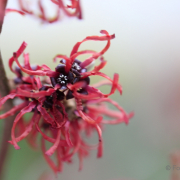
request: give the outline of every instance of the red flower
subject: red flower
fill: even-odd
[[[64,12],[65,15],[69,17],[77,17],[78,19],[82,19],[82,12],[80,4],[80,0],[71,0],[71,4],[69,5],[65,5],[62,0],[49,0],[51,3],[55,5],[53,12],[57,12],[56,13],[54,17],[48,17],[46,11],[42,2],[42,0],[37,0],[36,5],[37,3],[38,10],[39,12],[34,11],[32,6],[31,6],[27,0],[18,0],[18,5],[19,3],[20,10],[18,10],[10,8],[6,9],[6,13],[11,12],[16,12],[21,14],[24,15],[28,14],[34,17],[36,17],[40,19],[44,22],[52,23],[57,21],[60,20],[60,13]]]
[[[17,85],[15,89],[8,96],[4,97],[0,100],[0,106],[4,104],[10,97],[12,99],[16,97],[24,101],[22,104],[16,106],[11,110],[0,116],[0,120],[19,111],[19,113],[14,121],[11,134],[12,139],[10,142],[16,149],[20,149],[17,143],[29,135],[31,137],[29,141],[32,146],[36,141],[38,131],[42,136],[41,147],[46,160],[55,173],[62,171],[63,162],[72,162],[72,158],[75,153],[78,153],[80,164],[79,169],[82,169],[82,164],[83,158],[89,154],[89,150],[92,149],[97,148],[98,152],[96,156],[101,157],[103,152],[102,132],[101,129],[104,124],[115,124],[124,123],[128,124],[129,120],[133,115],[133,113],[127,114],[117,103],[110,99],[108,97],[115,92],[116,88],[122,94],[122,88],[118,83],[119,75],[115,74],[113,79],[110,78],[105,74],[99,71],[108,63],[101,57],[108,49],[110,46],[110,40],[116,36],[114,35],[109,35],[107,31],[104,30],[100,32],[105,35],[99,36],[88,36],[83,41],[76,43],[69,57],[62,55],[57,55],[54,59],[55,62],[57,58],[63,58],[53,72],[47,65],[36,66],[34,69],[29,63],[29,59],[28,54],[24,54],[24,66],[20,65],[18,58],[23,52],[27,44],[24,42],[18,50],[9,61],[9,68],[18,76],[13,80]],[[107,43],[103,50],[99,52],[92,51],[90,50],[78,51],[80,45],[84,42],[90,40],[107,41]],[[87,137],[91,135],[95,130],[99,137],[99,143],[96,145],[88,145],[85,140],[81,135],[85,133]],[[90,85],[90,77],[95,75],[104,77],[106,80],[94,85]],[[111,85],[111,91],[106,95],[96,88],[103,85]],[[88,65],[100,57],[100,64],[90,71],[86,70]],[[23,115],[30,112],[33,114],[27,125],[23,122]],[[82,62],[76,59],[81,54],[90,54],[91,56]],[[118,111],[109,110],[106,103],[110,103],[116,107]],[[54,144],[46,151],[45,141],[53,143]],[[54,163],[49,156],[54,154],[56,154],[57,164]],[[15,130],[16,126],[20,129],[18,137],[15,137]],[[103,116],[107,116],[113,118],[111,121],[103,120]],[[37,76],[46,76],[50,78],[42,81]],[[13,62],[16,61],[18,68],[13,69]],[[23,77],[23,72],[30,76]]]

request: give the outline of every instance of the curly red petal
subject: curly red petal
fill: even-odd
[[[0,107],[9,99],[13,99],[18,96],[20,96],[15,93],[12,93],[0,99]]]
[[[35,82],[37,86],[38,90],[42,87],[42,84],[40,78],[38,77],[39,78],[34,78]]]
[[[50,158],[50,157],[45,154],[46,153],[45,142],[43,138],[41,138],[41,148],[43,152],[43,155],[45,159],[51,168],[54,172],[56,175],[58,171],[58,169],[55,164]]]
[[[74,12],[70,12],[67,7],[63,4],[62,0],[56,0],[58,1],[58,5],[64,12],[67,16],[71,17],[76,16],[80,19],[82,18],[82,13],[80,3],[77,4]],[[52,0],[50,1],[54,2],[56,1]]]
[[[52,70],[46,65],[44,64],[39,67],[43,68],[45,70]]]
[[[70,82],[67,86],[69,89],[73,91],[73,90],[77,90],[77,89],[85,87],[87,83],[84,81],[81,81],[77,82],[74,84],[70,84]]]
[[[73,133],[73,136],[75,140],[74,144],[74,148],[72,152],[68,154],[65,154],[63,158],[63,160],[67,161],[72,158],[72,157],[79,149],[81,144],[81,140],[77,130],[78,129],[77,124],[78,123],[73,123],[73,125],[76,130],[77,131]]]
[[[112,83],[115,82],[112,79],[105,74],[101,72],[96,72],[95,74],[92,74],[90,75],[91,76],[91,75],[97,75],[103,77],[109,80],[109,81],[112,82]],[[122,94],[122,86],[120,84],[118,84],[116,86],[118,91],[119,91],[120,94]],[[117,78],[117,77],[114,77]],[[117,75],[116,76],[117,76]],[[116,80],[116,79],[115,80]]]
[[[31,84],[21,84],[17,86],[20,87],[18,88],[25,90],[29,90],[29,91],[33,89],[33,85]],[[26,78],[23,78],[23,81],[25,79],[25,82],[31,83],[33,81],[30,81]]]
[[[38,120],[42,117],[37,113],[34,113],[33,117],[32,117],[28,126],[27,126],[25,130],[20,136],[15,138],[16,140],[16,142],[18,142],[22,140],[27,137],[32,130],[33,127],[36,121],[40,121]],[[7,141],[12,144],[14,143],[11,141]]]
[[[59,129],[57,133],[57,136],[55,142],[51,148],[47,151],[46,152],[45,154],[49,156],[50,156],[54,153],[58,146],[60,141],[61,133],[61,129]]]
[[[108,42],[105,48],[101,51],[103,53],[100,53],[101,55],[104,54],[105,50],[106,52],[107,50],[108,49],[110,44],[109,43],[110,40],[115,38],[115,34],[111,35],[108,34],[107,31],[103,30],[101,30],[100,33],[105,34],[107,35],[103,36],[88,36],[83,40],[80,42],[76,43],[71,52],[70,56],[71,56],[76,53],[77,53],[77,52],[79,48],[82,43],[89,40],[100,41],[108,41]]]
[[[48,136],[44,133],[42,132],[38,124],[38,122],[35,123],[35,124],[38,131],[39,131],[43,138],[52,143],[55,143],[55,139]]]
[[[88,54],[95,54],[96,52],[97,51],[89,50],[82,50],[84,51],[80,51],[74,54],[70,57],[71,61],[71,65],[73,63],[74,59],[81,55]],[[92,61],[90,62],[94,61],[92,59],[94,58],[91,57],[85,60],[86,61]],[[83,65],[82,63],[84,63],[83,61],[80,65],[81,67],[86,67],[84,66]]]
[[[120,117],[115,120],[111,121],[102,121],[102,123],[109,124],[118,124],[124,122],[127,124],[129,123],[129,120],[132,116],[133,118],[134,113],[133,112],[129,114],[127,114],[121,106],[116,102],[108,98],[103,98],[101,99],[100,99],[92,101],[92,104],[93,103],[108,102],[115,106],[122,114],[121,113]],[[91,102],[87,102],[90,103],[91,103]]]
[[[86,77],[91,75],[95,75],[95,73],[100,71],[100,70],[104,68],[107,63],[107,61],[103,61],[105,60],[101,61],[101,63],[97,66],[95,66],[93,70],[88,72],[87,72],[80,74],[84,77],[82,78],[86,78]],[[85,67],[84,65],[83,67]],[[85,62],[85,61],[84,60],[84,62]]]
[[[64,129],[64,135],[67,143],[70,147],[74,145],[73,144],[70,137],[69,130],[70,123],[71,122],[67,121],[64,127],[65,131]]]
[[[38,124],[38,122],[36,122],[35,125],[37,129],[44,139],[48,141],[48,142],[55,143],[55,140],[57,140],[48,136],[44,133],[42,132]],[[69,146],[65,140],[61,140],[59,144],[59,146],[69,147],[67,146]]]
[[[15,119],[11,130],[11,134],[12,142],[15,148],[16,149],[20,149],[20,148],[17,143],[15,136],[15,128],[18,122],[24,114],[25,114],[32,111],[32,110],[36,105],[36,103],[32,102],[30,103],[29,104],[29,105],[21,110],[19,114],[17,115]]]
[[[75,98],[77,107],[77,111],[80,117],[85,121],[91,124],[96,124],[97,122],[87,115],[85,115],[85,113],[81,110],[83,110],[82,103],[81,99],[79,99]]]
[[[118,118],[122,117],[122,122],[124,122],[123,118],[123,114],[121,112],[108,109],[106,106],[102,105],[97,104],[99,105],[95,106],[87,106],[88,109],[91,113],[96,114],[100,114],[113,118],[111,117],[116,118],[120,119]],[[113,121],[112,119],[111,122]]]
[[[24,68],[31,70],[32,70],[32,69],[29,62],[29,53],[25,53],[23,54],[24,60]]]
[[[28,14],[33,14],[33,12],[31,10],[24,6],[23,1],[24,0],[19,0],[18,3],[19,1],[19,5],[21,9],[21,10]]]
[[[56,124],[57,128],[60,128],[65,124],[66,120],[62,114],[57,108],[55,105],[55,103],[53,103],[52,117],[53,116],[54,117]]]
[[[21,11],[15,9],[7,8],[5,11],[6,14],[12,12],[19,13],[17,14],[25,15],[25,13]]]
[[[39,16],[43,21],[51,23],[55,22],[59,20],[59,17],[60,11],[58,7],[56,15],[54,18],[47,18],[45,12],[44,8],[42,4],[42,0],[38,0],[38,3],[39,9],[41,13]]]
[[[14,62],[15,60],[17,64],[22,71],[30,75],[46,76],[48,76],[53,77],[58,75],[60,73],[54,72],[56,71],[46,70],[34,70],[36,71],[25,69],[27,68],[23,68],[20,64],[17,58],[17,56],[18,58],[17,53],[12,54],[14,55],[13,60]]]
[[[27,43],[25,42],[23,42],[20,47],[16,52],[16,56],[17,58],[22,54],[25,49],[27,45]],[[15,61],[14,57],[11,57],[9,60],[9,67],[11,71],[15,73],[15,72],[12,67],[14,61]]]
[[[46,109],[41,106],[43,105],[38,105],[37,107],[38,111],[39,111],[46,122],[52,125],[53,125],[54,119],[48,114],[50,113],[47,113]]]
[[[26,91],[19,88],[17,90],[17,95],[27,97],[33,98],[37,98],[47,96],[49,96],[54,92],[56,91],[53,89],[52,88],[47,90],[47,91],[33,92]]]
[[[0,119],[3,119],[9,116],[11,116],[15,114],[16,112],[20,110],[27,105],[27,102],[25,102],[23,103],[18,105],[14,107],[10,110],[5,113],[0,115]]]
[[[102,157],[103,153],[103,148],[102,135],[102,131],[98,125],[96,123],[95,127],[97,131],[99,138],[98,152],[97,155],[98,158]]]

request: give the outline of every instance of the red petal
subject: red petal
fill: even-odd
[[[40,66],[46,70],[51,70],[47,65],[43,64],[44,65]]]
[[[44,8],[42,4],[42,0],[39,0],[38,3],[39,9],[41,13],[42,14],[38,16],[43,20],[43,21],[51,23],[58,21],[59,17],[59,13],[60,11],[58,7],[57,11],[56,16],[52,18],[48,18],[46,17]]]
[[[38,91],[42,86],[39,76],[38,78],[34,78],[35,81],[37,85]]]
[[[43,138],[52,143],[55,143],[55,139],[48,136],[44,133],[42,132],[38,125],[38,122],[35,123],[37,124],[35,124],[37,129],[43,137]],[[68,145],[66,141],[65,140],[61,140],[59,144],[59,146],[69,147],[68,146]]]
[[[42,145],[41,143],[42,152],[43,150],[43,155],[45,159],[54,172],[55,174],[59,171],[58,170],[55,164],[50,158],[50,157],[45,154],[46,151],[45,146],[45,142],[43,138],[41,140]]]
[[[30,121],[29,125],[27,126],[25,130],[20,136],[16,138],[16,142],[18,142],[22,140],[28,136],[32,129],[35,123],[35,121],[39,121],[39,120],[41,116],[39,114],[35,113],[34,114],[31,120]],[[12,140],[11,142],[10,140],[9,143],[13,144]]]
[[[129,123],[129,119],[135,114],[131,113],[128,115],[120,105],[116,102],[108,98],[102,98],[102,99],[91,101],[95,103],[106,102],[108,102],[115,106],[122,114],[121,115],[118,119],[111,121],[102,121],[102,123],[111,124],[116,124],[124,122],[127,124]],[[91,103],[91,102],[87,102],[90,103]]]
[[[38,105],[37,108],[39,112],[40,112],[44,119],[46,121],[50,124],[52,125],[54,121],[54,119],[48,114],[50,113],[47,113],[46,109],[41,106],[43,105]]]
[[[57,125],[57,128],[61,128],[65,123],[67,120],[64,116],[64,114],[59,111],[55,105],[58,103],[57,100],[55,100],[53,101],[53,105],[52,114],[55,120],[56,124],[57,123],[56,127]],[[57,99],[56,98],[55,96],[54,99]],[[62,104],[60,103],[59,103],[60,105]]]
[[[7,8],[5,11],[6,14],[10,12],[14,12],[18,13],[22,15],[25,15],[25,13],[21,11],[15,9]]]
[[[42,5],[42,1],[40,0],[38,0],[38,4],[41,14],[41,16],[40,16],[42,20],[46,20],[45,13],[44,9]]]
[[[119,75],[115,73],[114,76],[112,87],[110,93],[105,95],[107,97],[113,94],[114,94],[115,91],[118,86],[119,76]]]
[[[17,58],[22,54],[25,49],[27,45],[27,43],[25,42],[23,42],[20,47],[16,52],[16,56]],[[12,65],[15,60],[14,61],[14,57],[11,57],[9,60],[9,66],[12,72],[16,72],[12,69]]]
[[[76,43],[75,47],[74,45],[72,52],[71,50],[71,55],[69,56],[71,56],[76,53],[77,53],[78,50],[80,45],[84,42],[90,40],[104,41],[108,41],[108,43],[105,48],[101,51],[103,53],[100,55],[104,54],[105,50],[106,52],[107,50],[108,49],[110,44],[109,43],[110,40],[115,38],[115,37],[114,33],[113,35],[110,35],[106,32],[108,31],[103,30],[101,31],[100,32],[100,33],[105,34],[107,35],[103,36],[87,36],[83,41]]]
[[[101,72],[97,72],[93,75],[96,75],[101,76],[107,79],[113,83],[115,82],[109,77],[105,74]],[[117,88],[120,93],[121,95],[122,93],[122,86],[119,84],[117,84]],[[117,80],[117,74],[116,76],[115,74],[116,77],[115,78],[114,76],[115,80]],[[91,75],[92,75],[92,74],[91,73]]]
[[[88,95],[84,95],[79,93],[76,91],[73,92],[74,97],[81,99],[88,100],[96,99],[103,98],[104,97],[103,92],[102,94],[99,90],[97,91],[92,92],[94,93],[90,93],[88,90]]]
[[[57,135],[55,142],[51,148],[47,151],[46,152],[45,154],[49,156],[50,156],[54,153],[58,146],[60,141],[61,131],[62,130],[58,130]]]
[[[15,136],[14,132],[15,134],[15,129],[16,125],[23,115],[27,113],[32,111],[32,109],[37,105],[33,102],[31,102],[27,107],[23,108],[20,112],[16,117],[13,124],[11,131],[12,142],[15,148],[16,149],[20,149],[20,148],[17,143],[16,140]]]
[[[72,90],[78,90],[76,89],[82,88],[86,86],[86,82],[85,81],[82,81],[78,82],[74,84],[68,84],[67,86],[70,90],[74,91]]]
[[[78,133],[77,131],[74,135],[74,137],[76,140],[75,144],[74,142],[74,147],[73,151],[69,154],[66,154],[63,158],[63,160],[68,160],[79,150],[81,143],[81,141]]]
[[[99,143],[97,156],[98,158],[102,157],[103,151],[103,147],[102,136],[102,132],[99,126],[96,124],[95,127],[98,133],[99,139]]]
[[[107,63],[107,61],[101,61],[101,63],[97,66],[95,66],[93,70],[88,72],[82,73],[80,74],[84,77],[82,78],[86,78],[86,77],[91,75],[95,75],[95,73],[99,72],[103,67],[104,69],[104,67]],[[85,61],[84,60],[84,62],[85,62]]]
[[[21,84],[17,86],[20,88],[26,90],[32,90],[33,88],[32,84]],[[25,81],[27,82],[26,79]],[[23,78],[23,80],[24,80],[24,79]],[[31,82],[30,81],[30,83],[31,83]]]
[[[29,53],[25,53],[23,54],[24,60],[24,67],[27,69],[32,70],[32,69],[29,62]]]
[[[29,14],[33,14],[34,13],[30,10],[24,7],[23,0],[19,0],[19,3],[21,10]]]
[[[56,55],[54,59],[53,59],[55,63],[57,59],[58,58],[62,58],[66,60],[66,64],[65,71],[68,72],[69,72],[70,69],[72,65],[71,59],[64,55]]]
[[[82,103],[80,99],[75,98],[77,106],[77,110],[79,114],[80,117],[85,121],[91,124],[96,124],[97,122],[90,117],[86,115],[82,112],[83,106],[82,108]]]
[[[30,132],[29,137],[28,135],[26,139],[27,141],[33,149],[37,149],[38,147],[36,140],[37,141],[38,132],[36,128],[34,128],[33,130],[32,128],[31,134]]]
[[[123,118],[123,114],[121,112],[108,109],[108,108],[103,105],[99,105],[98,103],[98,105],[93,107],[89,106],[88,105],[88,109],[91,113],[95,114],[99,114],[97,115],[101,114],[109,117],[118,118],[122,117],[122,122],[124,122]],[[112,119],[111,122],[113,121]],[[105,122],[104,120],[103,122]]]
[[[81,68],[84,68],[91,64],[95,59],[92,57],[91,57],[87,59],[81,63]]]
[[[70,138],[69,129],[70,123],[68,120],[65,125],[65,137],[66,141],[69,146],[73,146],[73,144]]]
[[[79,20],[80,19],[82,18],[80,4],[78,3],[76,8],[74,12],[68,11],[68,8],[67,10],[66,5],[65,7],[62,0],[58,0],[58,4],[61,9],[63,10],[66,15],[70,17],[74,16],[78,16]],[[54,2],[56,1],[52,0],[50,1]]]
[[[53,77],[58,75],[56,74],[60,74],[56,72],[55,71],[47,70],[34,70],[36,71],[26,69],[21,66],[17,58],[18,57],[16,53],[14,53],[14,57],[13,62],[15,60],[21,70],[26,73],[30,75],[46,76],[48,76]]]
[[[10,110],[5,113],[0,115],[0,119],[3,119],[9,116],[11,116],[15,114],[16,112],[20,110],[27,105],[27,102],[25,102],[21,104],[14,107]]]
[[[59,3],[55,0],[51,0],[54,4],[59,5]]]
[[[74,54],[70,57],[71,61],[71,65],[74,61],[74,59],[81,55],[88,54],[94,54],[97,52],[90,50],[82,50],[84,51],[80,51]],[[82,67],[82,65],[83,61],[80,66]],[[91,60],[93,58],[91,57],[90,57]],[[92,60],[91,61],[92,63]],[[89,59],[89,58],[88,58],[88,59]]]
[[[18,96],[20,96],[15,93],[12,93],[0,99],[0,107],[9,99],[13,99]]]
[[[46,134],[42,132],[38,125],[38,122],[36,122],[36,127],[39,132],[40,132],[43,137],[43,138],[52,143],[55,143],[55,139],[47,136]]]
[[[17,95],[27,97],[33,98],[37,98],[45,96],[50,96],[55,90],[51,88],[52,89],[48,89],[47,91],[34,92],[30,92],[23,90],[19,88],[17,90]]]

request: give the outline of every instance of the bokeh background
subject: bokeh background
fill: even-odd
[[[128,126],[122,124],[114,126],[106,126],[103,134],[104,140],[104,156],[100,159],[96,159],[96,152],[92,151],[90,157],[85,160],[83,169],[80,173],[78,170],[78,160],[75,156],[73,164],[65,164],[63,173],[59,175],[58,179],[69,180],[109,180],[127,177],[139,180],[168,180],[170,176],[170,171],[166,170],[166,166],[170,165],[169,158],[169,153],[176,149],[180,149],[180,143],[179,139],[180,135],[180,1],[176,0],[158,0],[154,1],[150,0],[97,0],[82,0],[83,16],[83,20],[63,18],[60,22],[53,24],[43,24],[35,18],[27,16],[24,17],[14,13],[10,13],[6,15],[0,42],[2,54],[8,77],[13,77],[8,68],[8,60],[19,47],[24,40],[29,44],[25,52],[30,52],[30,59],[32,63],[46,64],[53,69],[56,65],[51,62],[56,53],[69,55],[74,44],[89,35],[98,35],[101,29],[105,29],[111,34],[115,33],[116,37],[112,42],[110,49],[104,56],[108,63],[106,67],[103,71],[112,78],[114,72],[120,73],[120,82],[123,87],[123,95],[116,94],[111,97],[117,101],[124,107],[127,112],[134,111],[135,115]],[[24,141],[20,143],[21,150],[16,151],[12,147],[8,158],[7,175],[7,180],[37,180],[43,172],[51,172],[40,152],[31,150],[26,142]],[[86,49],[101,50],[104,46],[106,42],[86,42],[80,49]],[[10,0],[7,7],[18,7],[14,0]],[[96,82],[101,79],[94,78],[92,82]],[[2,130],[2,121],[0,121],[0,127]]]

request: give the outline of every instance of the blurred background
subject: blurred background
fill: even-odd
[[[123,87],[123,95],[121,96],[117,93],[112,96],[127,112],[134,111],[136,115],[131,120],[128,126],[123,124],[117,125],[107,125],[103,133],[104,143],[104,156],[100,159],[96,159],[96,152],[92,151],[91,155],[84,162],[83,170],[79,173],[78,168],[78,160],[75,156],[73,164],[66,164],[63,171],[58,177],[58,179],[69,180],[75,179],[80,180],[109,180],[121,178],[132,178],[138,180],[170,180],[170,171],[166,170],[166,166],[170,164],[169,159],[169,155],[172,151],[180,149],[180,143],[179,139],[180,135],[180,1],[176,0],[158,0],[154,1],[148,0],[103,0],[82,0],[83,20],[79,20],[75,18],[70,19],[65,17],[59,22],[54,24],[42,24],[38,19],[27,16],[22,16],[15,13],[10,13],[6,15],[0,42],[2,54],[8,77],[13,77],[8,68],[8,60],[19,47],[24,40],[29,44],[25,51],[30,53],[30,57],[31,63],[46,64],[54,69],[56,64],[52,63],[53,57],[57,54],[62,54],[69,55],[74,44],[79,41],[90,35],[99,35],[100,30],[105,29],[111,34],[115,33],[116,37],[112,42],[110,49],[106,52],[104,56],[108,63],[106,67],[103,71],[111,77],[116,72],[120,74],[120,82]],[[17,151],[11,147],[11,152],[9,156],[7,170],[7,180],[37,180],[44,171],[52,173],[42,156],[41,152],[31,150],[25,140],[19,144],[21,149]],[[80,49],[91,49],[99,51],[104,47],[105,42],[85,42]],[[18,7],[14,0],[9,0],[8,7]],[[100,80],[100,78],[93,78],[92,83]],[[0,128],[2,128],[2,122],[0,122]]]

